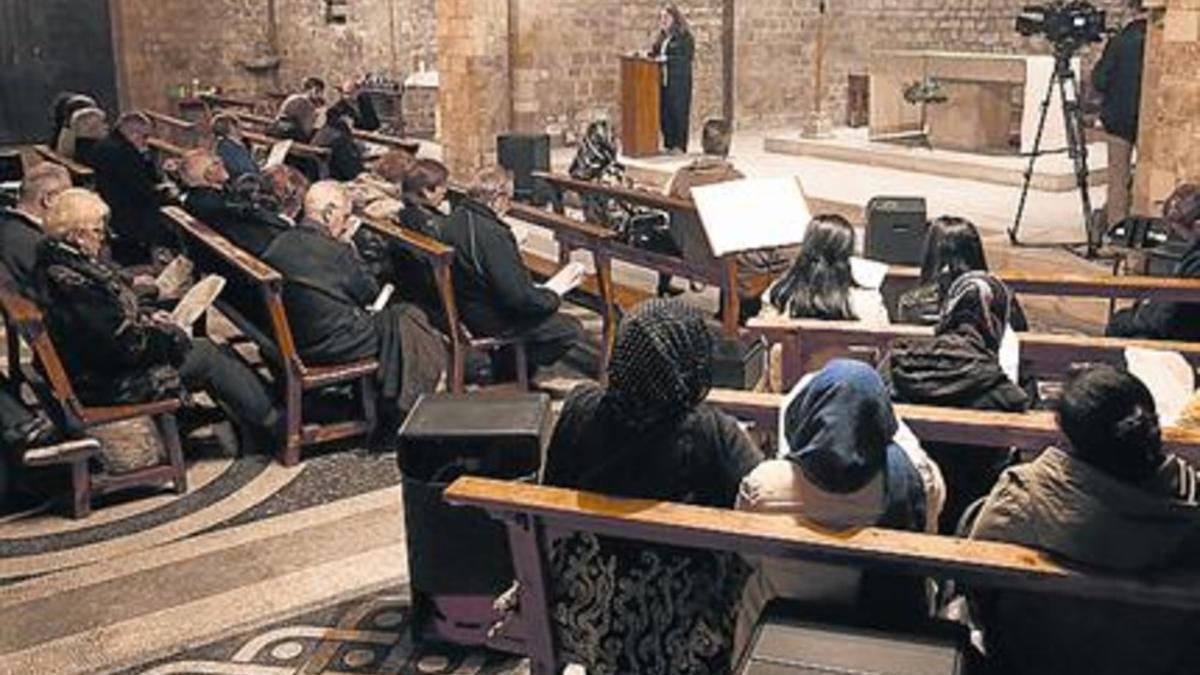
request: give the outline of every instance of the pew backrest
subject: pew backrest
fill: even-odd
[[[94,182],[95,174],[93,169],[60,154],[53,149],[46,145],[35,145],[34,150],[43,160],[58,164],[68,170],[75,185],[82,186],[89,186]]]

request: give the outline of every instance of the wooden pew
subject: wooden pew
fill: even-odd
[[[877,364],[895,339],[933,337],[933,328],[897,324],[874,327],[854,322],[838,322],[804,319],[785,323],[755,324],[748,329],[751,333],[765,335],[769,342],[783,345],[783,383],[786,388],[792,386],[806,373],[816,371],[833,358],[845,357],[856,358]],[[1124,349],[1134,347],[1179,352],[1195,366],[1200,368],[1200,343],[1143,340],[1035,333],[1020,334],[1021,348],[1021,371],[1043,379],[1061,379],[1073,363],[1101,362],[1119,365],[1124,363]]]
[[[663,502],[614,498],[592,493],[475,477],[462,477],[443,494],[448,503],[483,509],[505,524],[520,590],[517,616],[506,624],[517,630],[506,645],[530,656],[533,675],[556,673],[561,666],[552,620],[551,570],[547,554],[552,539],[578,532],[658,544],[734,552],[744,555],[795,559],[927,577],[956,579],[977,588],[1007,589],[1097,600],[1194,610],[1200,607],[1200,585],[1195,579],[1147,580],[1087,571],[1062,565],[1040,551],[1022,546],[873,528],[834,533],[810,527],[791,515],[748,513]]]
[[[231,108],[248,111],[252,112],[258,108],[259,104],[252,100],[227,95],[215,94],[201,94],[198,98],[211,108]]]
[[[379,133],[355,129],[352,133],[357,140],[384,146],[391,148],[404,150],[414,155],[418,153],[421,144],[418,140],[402,138]],[[274,121],[271,117],[244,112],[233,112],[244,125],[254,127],[264,132]]]
[[[1200,302],[1200,279],[1182,279],[1142,276],[1118,276],[1093,274],[1034,272],[1016,269],[1005,269],[992,272],[1019,294],[1130,300],[1152,299],[1162,301]],[[892,266],[888,271],[883,290],[886,295],[898,295],[918,286],[920,282],[920,270],[914,267]]]
[[[0,310],[8,333],[19,337],[32,351],[37,368],[17,376],[17,372],[10,373],[15,379],[29,382],[41,403],[57,421],[65,436],[76,436],[96,427],[142,417],[152,418],[161,438],[166,455],[163,462],[155,466],[115,475],[92,474],[89,460],[98,453],[98,445],[87,443],[75,444],[57,452],[50,449],[25,455],[24,461],[31,466],[67,464],[71,466],[74,517],[83,519],[90,514],[92,497],[135,487],[156,486],[171,482],[177,495],[187,492],[187,478],[179,434],[174,414],[183,404],[177,397],[147,403],[100,406],[87,405],[79,399],[47,330],[40,310],[11,287],[0,285]],[[10,355],[10,367],[20,369],[18,362]],[[10,349],[18,343],[15,339],[9,339]]]
[[[320,173],[322,177],[328,176],[328,165],[332,152],[327,148],[293,142],[289,150],[289,156],[310,159],[316,161],[319,165]],[[250,131],[243,131],[242,136],[248,145],[263,147],[269,149],[282,140],[261,133]]]
[[[200,124],[151,110],[146,110],[145,114],[153,121],[156,135],[165,141],[188,147],[195,146],[200,142],[202,136]]]
[[[612,240],[608,250],[611,257],[671,275],[716,286],[723,291],[724,304],[722,308],[723,326],[726,334],[732,337],[739,334],[738,322],[740,298],[737,292],[738,266],[736,256],[730,255],[715,259],[711,264],[691,262],[678,257],[648,251]],[[561,174],[535,172],[534,177],[545,181],[553,187],[557,193],[572,192],[582,195],[594,195],[614,198],[621,201],[690,218],[699,217],[694,203],[651,191],[577,180]],[[564,201],[560,197],[555,204],[560,207]],[[769,280],[756,285],[764,287]]]
[[[1061,436],[1053,412],[1035,411],[1024,413],[993,412],[919,405],[895,404],[894,409],[921,441],[1003,448],[1013,447],[1030,452],[1038,452],[1047,447],[1061,442]],[[783,396],[778,394],[716,389],[710,393],[707,402],[739,418],[752,421],[762,430],[773,435],[777,429]],[[1164,443],[1169,449],[1200,465],[1200,430],[1168,427],[1163,429]]]
[[[93,169],[59,154],[47,145],[35,145],[34,150],[43,160],[58,164],[67,169],[71,176],[73,183],[78,186],[91,186],[94,182],[95,173]]]
[[[206,256],[219,262],[219,269],[205,270],[226,275],[231,284],[242,284],[257,291],[261,306],[262,318],[268,325],[262,326],[252,317],[248,317],[238,308],[219,300],[217,306],[238,328],[257,343],[264,358],[278,375],[285,403],[286,440],[279,457],[280,464],[291,467],[299,462],[302,447],[368,435],[374,431],[377,420],[375,380],[379,365],[375,359],[328,366],[312,366],[305,364],[298,354],[283,301],[283,278],[277,271],[239,248],[177,207],[167,207],[162,211],[177,227],[193,260],[199,264]],[[304,423],[303,395],[307,392],[347,384],[355,385],[360,401],[361,416],[348,421],[326,424]]]

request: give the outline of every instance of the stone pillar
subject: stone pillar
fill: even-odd
[[[446,164],[456,180],[467,180],[476,170],[495,164],[495,140],[497,134],[509,129],[511,120],[511,91],[509,55],[509,0],[437,0],[436,11],[438,49],[440,137],[444,148]]]
[[[1151,20],[1147,46],[1139,134],[1139,160],[1135,189],[1135,209],[1140,214],[1158,213],[1161,201],[1179,184],[1185,182],[1200,182],[1200,95],[1200,0],[1162,0],[1165,9],[1155,9]]]

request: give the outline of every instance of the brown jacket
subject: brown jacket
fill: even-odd
[[[1174,481],[1162,476],[1146,487],[1127,484],[1056,448],[1048,448],[1036,461],[1006,470],[991,493],[971,532],[971,538],[1015,543],[1038,548],[1068,562],[1116,574],[1141,575],[1149,573],[1180,574],[1190,578],[1200,569],[1195,553],[1200,549],[1200,507],[1177,499]],[[990,654],[1007,674],[1099,675],[1117,674],[1174,675],[1194,672],[1200,638],[1200,617],[1195,613],[1031,593],[1008,591],[981,596],[978,603]],[[1177,472],[1183,462],[1174,458],[1164,465],[1164,474]]]

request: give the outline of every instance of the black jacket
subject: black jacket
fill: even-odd
[[[193,216],[206,224],[240,248],[260,258],[274,239],[280,234],[290,229],[289,224],[278,216],[251,203],[216,189],[205,187],[188,189],[183,201],[185,209]]]
[[[1114,337],[1193,341],[1200,340],[1200,303],[1190,303],[1167,301],[1143,301],[1130,308],[1119,311],[1114,314],[1107,329],[1107,335]],[[1177,268],[1175,276],[1179,278],[1200,279],[1200,239],[1198,239],[1185,254]]]
[[[663,86],[672,89],[681,88],[690,92],[693,78],[694,38],[690,33],[681,33],[674,36],[668,41],[666,36],[660,36],[652,50],[654,54],[666,59],[665,72]]]
[[[46,240],[39,246],[34,273],[37,300],[43,311],[49,333],[78,394],[87,403],[100,404],[138,402],[154,399],[173,392],[164,391],[164,382],[174,379],[168,386],[176,387],[178,376],[173,369],[182,363],[191,341],[181,330],[152,321],[150,317],[151,308],[142,306],[137,295],[123,280],[116,269],[87,257],[75,247],[53,240]]]
[[[14,209],[1,209],[0,214],[0,262],[20,289],[28,291],[33,287],[33,272],[36,262],[37,248],[44,238],[41,228],[25,214]]]
[[[946,293],[955,279],[941,279],[936,281],[920,285],[902,294],[897,303],[896,323],[919,325],[937,325]],[[1018,299],[1014,296],[1010,320],[1011,327],[1018,332],[1028,332],[1028,320]]]
[[[109,136],[98,142],[91,151],[97,191],[111,209],[111,229],[114,235],[114,251],[123,249],[140,253],[147,252],[152,245],[165,245],[170,243],[169,232],[159,217],[159,209],[170,201],[160,187],[164,179],[152,159],[141,152],[115,128]]]
[[[1130,142],[1136,142],[1138,132],[1142,77],[1147,26],[1146,19],[1139,19],[1128,24],[1114,37],[1110,39],[1092,74],[1093,85],[1103,96],[1101,119],[1107,131]]]
[[[355,140],[350,129],[343,121],[337,120],[327,124],[319,130],[312,140],[315,145],[328,148],[330,152],[329,165],[329,177],[338,181],[345,182],[353,180],[365,171],[365,167],[362,152]]]
[[[297,349],[302,359],[317,365],[343,363],[375,356],[379,348],[375,325],[365,308],[373,302],[379,293],[378,284],[351,245],[332,239],[312,223],[304,222],[279,235],[263,254],[263,260],[284,276],[284,301]]]
[[[989,411],[1024,412],[1031,406],[1030,398],[1022,388],[1009,380],[1000,367],[996,355],[987,349],[982,338],[968,329],[923,340],[898,340],[879,368],[888,386],[896,402]],[[1008,449],[937,443],[922,443],[924,447],[943,472],[948,490],[947,500],[941,516],[939,528],[943,534],[952,534],[961,515],[972,502],[988,494],[1001,472],[1010,462],[1011,454]]]
[[[273,138],[283,140],[291,140],[298,143],[311,144],[315,135],[308,133],[298,125],[288,119],[277,119],[268,127],[267,134]],[[319,181],[322,177],[322,172],[320,162],[312,157],[302,157],[290,152],[284,162],[301,172],[311,182]]]
[[[366,131],[376,131],[382,126],[371,97],[367,92],[360,92],[353,101],[344,98],[331,106],[327,113],[327,117],[331,119],[336,117],[347,116],[353,121],[354,128]]]
[[[455,249],[454,280],[456,298],[462,319],[469,329],[478,336],[498,336],[540,322],[557,311],[561,301],[557,294],[534,284],[522,260],[517,242],[509,228],[488,208],[470,200],[463,200],[456,208],[442,230],[443,241]]]
[[[406,250],[394,242],[388,241],[388,256],[390,268],[390,280],[396,285],[398,297],[418,305],[428,313],[438,325],[444,328],[444,314],[431,266],[423,259]],[[405,207],[398,213],[401,226],[437,240],[442,240],[447,217],[441,213],[406,195],[403,199]]]

